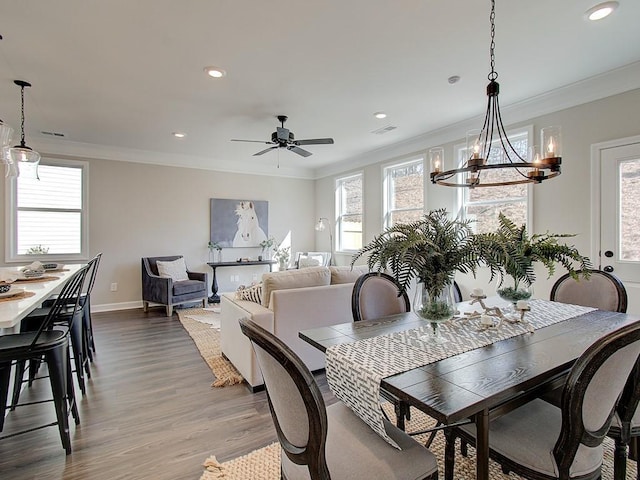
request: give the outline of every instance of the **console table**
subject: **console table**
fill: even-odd
[[[211,303],[220,303],[220,298],[218,294],[218,287],[216,275],[216,269],[222,267],[229,267],[252,266],[269,265],[269,271],[272,271],[272,265],[277,262],[274,260],[261,260],[259,261],[244,261],[240,262],[236,261],[226,262],[211,262],[207,264],[212,268],[213,272],[212,289],[212,296],[209,297],[208,302]]]

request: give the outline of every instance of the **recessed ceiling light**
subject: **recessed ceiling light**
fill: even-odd
[[[450,76],[447,80],[449,84],[454,84],[459,82],[460,80],[460,76],[456,75],[452,76]]]
[[[619,6],[619,2],[615,1],[606,1],[608,2],[601,3],[587,10],[586,15],[589,20],[594,21],[600,20],[608,16]]]
[[[205,73],[210,76],[216,78],[220,78],[226,76],[226,71],[218,67],[213,66],[209,66],[204,68]]]
[[[187,135],[185,133],[181,132],[172,132],[172,135],[177,138],[183,138]]]
[[[379,111],[381,112],[376,112],[372,115],[376,118],[379,119],[383,119],[387,117],[387,115],[385,112]]]

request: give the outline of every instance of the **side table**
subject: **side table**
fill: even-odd
[[[272,271],[272,265],[276,263],[276,260],[261,260],[259,261],[244,261],[240,262],[236,261],[228,262],[209,262],[208,265],[212,268],[213,272],[212,289],[212,294],[207,301],[210,303],[220,303],[220,298],[218,294],[218,287],[216,275],[216,269],[222,267],[233,267],[250,266],[269,265],[269,271]]]

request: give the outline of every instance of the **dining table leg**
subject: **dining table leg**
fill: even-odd
[[[488,409],[485,409],[475,415],[476,435],[476,480],[489,480],[489,413]]]

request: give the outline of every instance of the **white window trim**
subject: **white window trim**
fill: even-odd
[[[423,202],[422,211],[425,212],[426,202],[426,197],[425,186],[426,188],[425,173],[427,172],[426,159],[426,154],[418,154],[400,158],[382,165],[382,169],[381,173],[382,177],[382,187],[383,191],[382,200],[382,228],[384,229],[390,226],[390,206],[389,185],[388,173],[390,169],[398,168],[415,163],[422,162],[423,166],[423,190],[422,188]],[[397,209],[394,211],[403,211],[403,209]],[[407,211],[416,209],[404,209]]]
[[[361,178],[362,188],[362,209],[361,213],[362,221],[362,245],[366,244],[365,243],[365,178],[363,170],[335,178],[334,189],[335,218],[337,219],[336,228],[336,233],[334,241],[337,245],[334,245],[337,253],[346,253],[351,254],[359,250],[342,249],[342,227],[341,225],[342,221],[341,201],[339,189],[340,183],[351,178],[359,176]]]
[[[82,169],[82,202],[81,225],[81,252],[77,254],[47,254],[46,259],[53,262],[86,261],[89,257],[89,214],[88,192],[89,162],[73,160],[47,158],[43,157],[40,163],[46,165],[75,167]],[[17,237],[16,226],[16,193],[17,181],[15,177],[6,178],[5,187],[5,263],[29,262],[35,259],[33,255],[17,255],[16,250]]]
[[[528,232],[533,232],[533,213],[534,193],[533,184],[529,183],[527,186],[527,200],[526,227]],[[510,138],[521,134],[526,133],[528,137],[528,146],[535,145],[534,130],[534,125],[529,125],[524,127],[516,128],[507,131],[507,136]],[[464,204],[464,196],[467,188],[458,188],[456,199],[456,210],[458,218],[465,219]],[[466,148],[466,143],[455,144],[453,148],[456,168],[458,165],[459,151]],[[496,201],[496,203],[503,203],[506,199],[501,199],[500,201]],[[501,188],[499,187],[486,187],[489,188]]]

